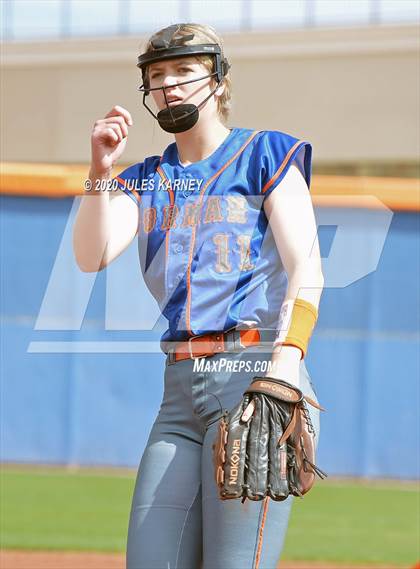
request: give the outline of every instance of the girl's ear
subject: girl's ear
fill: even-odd
[[[215,96],[219,97],[223,94],[225,89],[225,85],[223,81],[222,83],[215,92]]]

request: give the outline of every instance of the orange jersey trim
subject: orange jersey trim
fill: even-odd
[[[303,144],[305,142],[300,140],[300,141],[296,142],[289,151],[283,161],[281,165],[276,172],[272,177],[266,184],[262,189],[262,193],[264,194],[275,182],[279,177],[285,168],[291,156],[297,148],[298,146]]]
[[[192,232],[189,255],[187,270],[187,295],[186,318],[187,331],[190,336],[194,336],[194,335],[191,329],[191,268],[195,243],[196,228],[194,225]],[[200,218],[204,194],[210,184],[240,156],[245,149],[260,131],[254,131],[237,152],[207,181],[200,192],[199,201],[199,208],[198,219]]]
[[[139,193],[135,190],[128,189],[128,190],[131,194],[135,195],[137,201],[140,203],[141,199],[141,197]],[[121,184],[125,187],[125,180],[124,180],[118,176],[116,176],[115,179]],[[122,191],[124,191],[120,189],[122,188],[119,189]]]
[[[157,170],[161,178],[167,185],[167,189],[171,206],[173,206],[175,201],[174,197],[174,193],[172,189],[168,179],[159,162]],[[169,235],[170,227],[166,228],[165,245],[165,259],[167,260],[169,252]],[[161,156],[160,163],[162,159]]]

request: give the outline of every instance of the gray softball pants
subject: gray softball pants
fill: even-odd
[[[127,569],[275,569],[278,565],[286,534],[293,496],[282,502],[266,499],[262,501],[220,500],[217,495],[212,458],[212,449],[221,408],[230,410],[237,404],[255,374],[259,376],[272,355],[264,348],[249,347],[237,353],[223,353],[196,361],[222,365],[220,370],[194,371],[194,360],[187,359],[168,365],[168,357],[165,366],[163,399],[140,463],[133,496],[127,543]],[[303,360],[300,362],[300,390],[318,401]],[[319,411],[308,404],[312,422],[319,440]],[[238,372],[239,366],[246,366]]]

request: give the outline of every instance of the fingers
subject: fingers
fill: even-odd
[[[105,123],[103,126],[102,132],[110,136],[114,141],[121,142],[128,134],[125,126],[125,130],[119,123]]]
[[[118,144],[124,138],[120,127],[117,123],[101,124],[95,123],[95,125],[92,134],[92,143],[104,143],[102,142],[110,143],[113,145]]]
[[[243,413],[241,417],[241,420],[246,423],[253,414],[255,409],[255,404],[253,400],[252,399]]]
[[[132,118],[129,112],[121,106],[114,106],[107,114],[104,119],[100,119],[95,122],[92,134],[93,140],[104,141],[113,144],[119,144],[122,140],[128,136],[128,127],[133,124]]]
[[[105,131],[111,129],[122,138],[128,136],[128,128],[126,123],[124,119],[120,117],[111,117],[107,119],[100,119],[96,121],[94,126],[94,130],[101,131]]]
[[[110,127],[103,130],[100,137],[104,140],[108,139],[114,142],[119,143],[121,139],[119,135]]]
[[[134,125],[133,124],[133,123],[131,115],[129,111],[118,105],[116,105],[109,111],[105,117],[105,119],[113,117],[120,117],[130,126]]]
[[[104,118],[98,120],[94,123],[91,135],[91,148],[92,156],[91,167],[94,172],[109,172],[121,156],[125,149],[129,128],[133,123],[130,113],[125,108],[118,106],[114,106],[107,114]]]
[[[128,127],[133,125],[133,120],[129,112],[122,107],[115,105],[104,118],[96,121],[93,127],[93,135],[102,138],[108,138],[117,142],[119,142],[128,135]]]

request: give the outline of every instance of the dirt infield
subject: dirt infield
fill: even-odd
[[[84,552],[64,552],[24,551],[4,550],[0,552],[0,565],[1,569],[125,569],[123,554],[107,554]],[[286,562],[281,564],[281,569],[395,569],[394,567],[388,566],[354,566],[334,565],[322,563],[296,562],[291,563]],[[420,569],[418,565],[414,569]]]

